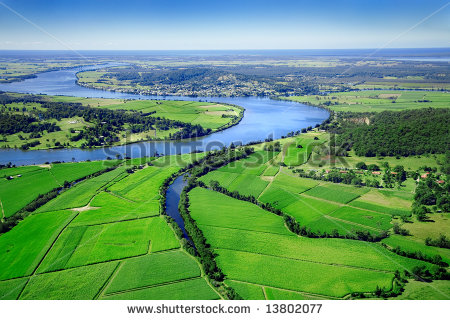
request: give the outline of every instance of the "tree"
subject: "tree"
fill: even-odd
[[[356,165],[357,170],[358,169],[365,170],[368,168],[366,164],[363,162],[358,162]]]

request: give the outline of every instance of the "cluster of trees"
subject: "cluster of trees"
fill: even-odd
[[[398,112],[386,111],[378,113],[369,113],[365,114],[357,113],[338,113],[338,126],[333,129],[338,134],[337,141],[339,145],[345,145],[348,151],[352,148],[358,156],[374,157],[375,156],[402,156],[419,155],[429,153],[441,153],[450,148],[450,131],[448,125],[450,122],[450,110],[445,108],[439,109],[428,108],[422,109],[402,111]],[[367,117],[370,121],[369,125],[363,122],[353,120]]]
[[[0,109],[0,134],[5,135],[16,134],[14,133],[21,132],[35,134],[43,132],[45,130],[48,132],[60,131],[62,129],[54,123],[44,122],[39,122],[39,119],[36,117],[23,114],[18,114],[12,113],[3,109]]]
[[[431,237],[427,237],[425,240],[425,244],[428,246],[433,246],[437,247],[450,249],[450,240],[444,235],[440,235],[440,237],[436,239],[433,240]]]
[[[429,210],[427,206],[432,206],[436,209],[442,210],[444,212],[450,212],[450,186],[448,182],[444,180],[436,180],[440,177],[430,172],[425,180],[421,179],[417,185],[416,190],[414,197],[413,207],[413,211],[421,221],[422,220],[426,219],[426,214]],[[438,181],[442,182],[444,183],[438,183]]]
[[[49,102],[32,96],[10,97],[5,94],[0,94],[0,102],[6,103],[19,102],[27,103],[31,101],[39,102],[43,109],[28,110],[28,114],[19,114],[8,111],[5,107],[0,110],[0,134],[6,135],[18,133],[19,132],[32,133],[31,138],[36,137],[40,137],[44,131],[50,132],[62,130],[55,123],[51,123],[50,120],[55,119],[59,121],[64,118],[81,117],[86,121],[93,124],[71,137],[71,141],[85,140],[81,146],[83,148],[111,144],[120,140],[118,135],[125,130],[125,125],[129,125],[127,130],[133,133],[139,133],[154,129],[163,130],[168,130],[172,128],[180,129],[178,131],[170,135],[170,139],[183,139],[203,136],[211,133],[211,129],[206,129],[199,125],[194,125],[180,121],[167,119],[160,117],[153,117],[148,114],[143,114],[142,112],[121,110],[112,110],[100,108],[94,108],[77,103],[59,102]],[[32,143],[27,143],[21,147],[27,149],[33,146]]]
[[[270,144],[265,144],[264,146],[264,150],[266,151],[277,152],[281,152],[281,145],[279,141],[274,142],[276,143]]]
[[[448,264],[441,259],[443,258],[439,255],[436,255],[431,257],[423,254],[422,252],[418,251],[412,252],[403,250],[398,246],[391,250],[396,254],[410,258],[424,261],[428,262],[444,267],[448,267]]]

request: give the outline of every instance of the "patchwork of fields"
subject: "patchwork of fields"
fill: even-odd
[[[218,255],[217,262],[227,277],[226,283],[233,287],[239,294],[248,299],[255,299],[279,297],[304,297],[342,298],[353,292],[373,292],[377,286],[389,289],[392,285],[393,275],[396,270],[410,269],[417,265],[430,265],[428,263],[395,255],[378,244],[344,239],[312,239],[298,236],[290,232],[283,223],[283,219],[252,204],[231,198],[217,192],[201,188],[195,188],[189,194],[191,214]]]
[[[0,174],[2,178],[11,177],[11,180],[4,179],[0,179],[0,200],[2,204],[4,216],[7,217],[11,216],[17,212],[40,195],[48,192],[55,188],[63,186],[65,181],[71,182],[79,179],[117,164],[117,161],[94,161],[92,162],[70,163],[64,163],[48,165],[10,168],[0,170]]]
[[[170,226],[159,212],[159,189],[163,181],[181,168],[179,164],[191,162],[193,155],[183,155],[154,160],[154,165],[145,167],[130,174],[124,164],[113,170],[77,184],[43,206],[37,212],[26,218],[10,231],[0,235],[0,299],[211,299],[221,299],[220,295],[209,285],[197,260],[181,248],[179,240]],[[72,175],[81,174],[88,171],[71,164],[74,169]],[[32,169],[24,167],[22,171],[24,175],[42,169],[38,167]],[[198,160],[204,154],[196,154]]]
[[[314,232],[329,233],[337,232],[341,235],[353,234],[357,231],[362,231],[377,234],[392,228],[391,220],[393,216],[409,216],[411,203],[412,195],[406,191],[378,190],[365,187],[358,187],[332,183],[297,177],[289,170],[272,159],[279,159],[279,155],[266,151],[257,151],[251,157],[231,163],[200,178],[207,185],[212,181],[218,181],[221,186],[231,191],[237,191],[243,195],[252,195],[262,202],[270,204],[295,218],[299,223]],[[275,171],[274,175],[265,175],[268,169]],[[291,149],[292,143],[284,151],[284,156]],[[310,143],[314,141],[311,137]]]

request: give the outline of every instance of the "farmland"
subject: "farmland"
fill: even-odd
[[[395,111],[415,109],[431,107],[436,108],[448,108],[449,92],[443,92],[409,91],[403,91],[390,90],[386,91],[380,90],[373,91],[368,89],[367,91],[358,91],[333,93],[326,95],[314,95],[291,97],[287,99],[317,106],[323,106],[329,108],[334,111],[373,112],[378,112],[388,110]]]
[[[197,260],[181,248],[180,240],[164,217],[160,215],[159,189],[164,180],[194,159],[199,159],[204,155],[198,153],[193,155],[171,156],[166,159],[154,159],[152,165],[145,165],[140,169],[131,167],[128,161],[122,161],[117,168],[78,183],[48,202],[22,221],[10,231],[0,235],[0,246],[2,250],[0,257],[0,299],[167,299],[172,296],[181,299],[218,299],[222,298],[208,283]],[[143,192],[136,192],[137,185],[142,185]],[[32,245],[27,241],[33,237]]]
[[[247,298],[260,297],[260,293],[252,285],[290,290],[299,293],[313,294],[329,297],[341,298],[354,291],[365,292],[374,290],[376,286],[390,288],[393,277],[393,272],[401,266],[411,269],[414,265],[427,263],[396,256],[377,244],[371,244],[353,240],[335,239],[311,239],[299,237],[288,231],[283,222],[282,218],[249,204],[250,208],[230,216],[235,212],[232,208],[248,206],[246,203],[206,189],[196,188],[189,193],[191,214],[218,255],[217,260],[219,265],[225,273],[230,285],[239,282],[236,290],[248,294]],[[262,230],[258,227],[271,216],[274,221]],[[207,206],[215,209],[212,217],[206,209]],[[247,212],[251,211],[260,212],[259,217]],[[334,282],[337,273],[342,282]],[[242,283],[251,285],[247,288],[242,288]],[[252,216],[252,222],[249,224],[248,216]],[[294,277],[286,277],[286,274],[297,275]],[[330,274],[330,279],[323,275]],[[278,270],[285,270],[281,274]]]
[[[92,161],[94,162],[70,163],[65,163],[37,166],[30,166],[13,168],[1,169],[0,174],[4,177],[11,177],[11,180],[3,179],[0,180],[0,199],[2,204],[5,217],[11,216],[24,207],[33,200],[40,194],[44,194],[55,188],[62,187],[65,181],[71,182],[77,180],[94,173],[116,165],[118,161]],[[27,190],[27,192],[20,192],[23,190]]]
[[[269,151],[257,151],[252,157],[261,159],[257,162],[253,163],[250,158],[237,161],[209,173],[199,179],[208,185],[212,181],[217,181],[223,187],[231,191],[236,191],[245,196],[253,196],[262,202],[270,204],[295,218],[301,225],[315,232],[325,232],[330,233],[336,230],[342,235],[349,234],[359,231],[371,232],[377,234],[392,227],[391,222],[391,214],[408,213],[407,209],[393,212],[386,212],[386,207],[379,208],[368,203],[369,208],[365,208],[366,202],[362,197],[371,190],[367,188],[361,188],[311,180],[294,176],[286,167],[278,165],[278,172],[267,179],[264,173],[266,168],[275,166],[268,156]],[[315,140],[310,136],[306,135],[302,140],[304,145],[307,140],[312,144]],[[395,200],[405,206],[411,202],[394,197]],[[285,143],[284,153],[290,152],[291,144]],[[360,200],[355,206],[351,203],[356,199]]]

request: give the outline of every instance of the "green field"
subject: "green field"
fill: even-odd
[[[2,204],[5,216],[8,217],[14,214],[36,198],[39,194],[44,194],[55,188],[60,187],[64,184],[64,181],[73,181],[94,173],[117,164],[117,161],[93,161],[91,162],[67,163],[37,166],[27,166],[0,170],[0,175],[4,177],[13,176],[12,180],[0,179],[0,200]]]
[[[216,299],[221,298],[207,282],[196,259],[180,248],[180,242],[164,217],[159,214],[159,189],[163,181],[191,161],[202,158],[205,154],[197,153],[189,155],[163,157],[153,160],[153,165],[147,166],[148,158],[143,164],[145,168],[126,173],[132,163],[79,183],[62,193],[25,219],[10,231],[0,236],[0,293],[7,299],[89,299],[116,298],[137,299],[141,297],[150,297],[154,299],[167,299],[175,297],[182,299]],[[8,174],[16,172],[33,173],[43,169],[34,166],[18,171],[14,168],[6,169]],[[77,175],[82,171],[73,166],[69,177]],[[67,208],[72,210],[55,211],[54,208]],[[56,176],[65,174],[61,170]],[[31,276],[30,278],[8,279]]]
[[[117,266],[117,262],[110,262],[112,263],[100,264],[55,272],[41,274],[31,278],[20,297],[20,299],[29,300],[67,300],[94,299],[111,275]]]
[[[101,192],[94,197],[90,203],[91,208],[88,210],[81,211],[71,225],[72,226],[92,225],[141,218],[159,215],[159,202],[156,200],[150,200],[138,203],[118,197],[109,192]]]
[[[22,290],[27,283],[28,282],[28,278],[20,278],[16,279],[8,280],[4,281],[0,281],[0,300],[16,300],[19,296],[22,291]]]
[[[11,114],[32,114],[36,110],[46,110],[45,102],[79,103],[85,106],[96,108],[104,108],[112,110],[125,110],[131,112],[139,112],[144,116],[168,119],[201,126],[205,129],[211,129],[212,132],[224,129],[239,122],[243,118],[244,109],[233,105],[191,101],[155,100],[134,100],[95,98],[89,98],[62,96],[55,96],[39,95],[41,102],[15,102],[4,104]],[[29,133],[19,132],[12,134],[5,135],[0,143],[0,148],[19,148],[27,142],[38,141],[38,145],[29,147],[29,149],[58,149],[62,147],[73,148],[82,147],[87,140],[83,138],[78,140],[72,138],[78,133],[96,125],[96,120],[87,120],[79,115],[68,118],[55,118],[40,120],[39,123],[54,123],[61,129],[54,132],[42,131],[39,136],[34,136]],[[142,141],[171,139],[171,135],[179,131],[178,127],[160,128],[153,127],[145,131],[137,132],[130,130],[130,125],[126,124],[120,128],[120,134],[114,144],[125,144]],[[25,95],[13,93],[7,93],[11,96],[20,97]],[[2,81],[0,69],[0,83]]]
[[[305,192],[306,195],[327,200],[340,203],[345,204],[357,198],[361,194],[356,188],[339,186],[337,185],[327,184],[329,185],[323,185],[317,186]],[[360,190],[363,192],[369,190]]]
[[[366,91],[356,91],[332,93],[323,96],[321,95],[299,96],[286,98],[286,99],[303,103],[306,103],[317,106],[325,106],[335,111],[372,112],[378,112],[387,110],[394,111],[432,107],[435,108],[445,108],[449,107],[448,101],[450,93],[446,92],[438,92],[391,90],[384,91],[380,90],[373,91],[368,90]]]
[[[193,200],[190,206],[192,217],[196,220],[199,225],[218,226],[225,228],[241,228],[244,230],[250,230],[291,235],[284,225],[279,223],[280,218],[250,203],[238,201],[231,201],[231,206],[227,200],[231,198],[213,191],[200,188],[195,188],[189,193]]]
[[[116,300],[214,300],[220,298],[218,294],[210,287],[204,279],[200,278],[195,278],[197,279],[188,280],[160,286],[152,287],[144,289],[106,296],[101,299]]]
[[[429,266],[429,264],[395,255],[378,244],[366,243],[361,241],[338,239],[311,239],[297,236],[289,232],[279,232],[285,227],[282,218],[243,201],[237,200],[207,189],[195,188],[189,194],[191,214],[203,232],[208,242],[218,255],[217,261],[229,280],[238,280],[236,290],[246,296],[252,298],[260,297],[255,284],[283,289],[322,295],[329,297],[342,297],[354,291],[359,292],[374,291],[377,285],[381,287],[390,288],[394,270],[411,267],[420,264]],[[271,214],[273,222],[263,229],[259,228]],[[335,282],[336,276],[343,281]],[[228,281],[232,287],[233,281]],[[255,215],[249,212],[260,213]]]
[[[263,300],[265,299],[264,290],[262,286],[241,282],[230,280],[225,280],[225,284],[229,285],[228,286],[233,288],[243,299],[248,300]]]
[[[172,231],[163,219],[159,217],[150,218],[90,226],[70,227],[63,232],[38,269],[39,273],[64,269],[84,265],[101,262],[121,259],[134,256],[143,255],[150,252],[162,251],[179,247],[179,243]]]
[[[392,248],[400,247],[402,251],[411,252],[420,252],[427,256],[432,257],[436,255],[440,255],[443,261],[450,264],[450,251],[449,249],[430,246],[426,246],[424,242],[418,239],[413,236],[408,236],[392,235],[387,238],[382,240],[382,242]]]
[[[98,192],[111,181],[124,174],[126,167],[119,167],[115,169],[93,178],[80,182],[54,199],[50,201],[38,209],[37,212],[51,211],[70,208],[77,208],[86,206],[97,192]]]
[[[189,255],[182,251],[169,251],[171,252],[143,256],[123,262],[118,272],[105,291],[106,294],[110,294],[140,288],[144,288],[187,279],[201,277],[201,272],[198,263]]]
[[[39,214],[30,216],[21,222],[9,232],[0,235],[0,280],[2,280],[31,275],[39,264],[59,234],[63,229],[73,218],[74,214],[67,211],[58,211]],[[30,245],[30,239],[32,239],[32,245]]]
[[[374,271],[337,267],[324,264],[320,264],[303,261],[294,261],[290,259],[231,250],[220,249],[215,251],[219,254],[217,258],[219,264],[223,269],[229,278],[250,283],[272,286],[278,288],[327,295],[325,296],[341,297],[352,292],[358,292],[373,291],[379,286],[390,288],[393,276],[392,274]],[[337,277],[340,281],[335,281]]]

